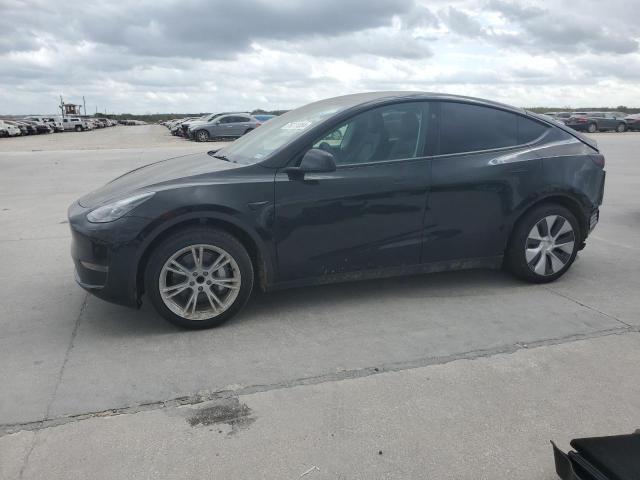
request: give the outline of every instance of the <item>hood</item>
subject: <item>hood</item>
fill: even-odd
[[[151,190],[162,185],[187,178],[240,167],[240,165],[217,159],[204,152],[167,159],[156,162],[131,171],[113,180],[102,187],[82,197],[78,201],[79,205],[85,208],[93,208],[113,200],[123,198],[141,190]]]

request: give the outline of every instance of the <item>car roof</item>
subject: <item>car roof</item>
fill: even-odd
[[[337,104],[345,108],[355,107],[364,104],[371,104],[384,103],[395,100],[414,100],[419,101],[434,100],[475,103],[481,105],[495,107],[523,114],[527,114],[525,110],[521,108],[506,104],[475,97],[456,95],[443,93],[412,91],[383,91],[377,92],[358,93],[330,98],[315,102],[315,104],[330,103]]]

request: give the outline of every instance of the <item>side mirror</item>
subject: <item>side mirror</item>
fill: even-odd
[[[332,172],[336,170],[336,163],[333,154],[324,150],[314,148],[305,153],[298,167],[289,167],[284,170],[291,178],[295,177],[302,178],[307,173],[315,173]]]

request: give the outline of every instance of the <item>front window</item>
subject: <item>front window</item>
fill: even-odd
[[[364,112],[356,116],[334,129],[314,143],[313,147],[325,150],[333,154],[336,164],[340,165],[369,163],[382,161],[415,158],[421,156],[425,144],[421,140],[426,137],[426,111],[429,103],[423,102],[397,104],[381,107]]]
[[[270,120],[258,128],[217,153],[228,157],[231,161],[248,164],[261,162],[274,152],[282,148],[317,125],[339,112],[369,99],[376,98],[369,94],[358,94],[334,98],[313,103],[289,112]]]

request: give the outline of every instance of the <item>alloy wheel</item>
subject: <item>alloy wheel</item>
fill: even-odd
[[[240,290],[241,282],[240,270],[236,261],[228,252],[214,245],[198,244],[183,248],[174,253],[164,264],[160,273],[158,285],[161,297],[167,308],[180,317],[190,320],[207,320],[219,315],[228,309],[235,301]]]
[[[576,238],[574,230],[570,222],[564,217],[557,215],[549,215],[537,222],[528,234],[525,247],[525,258],[530,269],[535,273],[542,276],[553,275],[562,269],[570,260],[574,251]]]
[[[202,131],[198,132],[198,139],[200,142],[204,142],[208,141],[208,135],[205,131]]]

